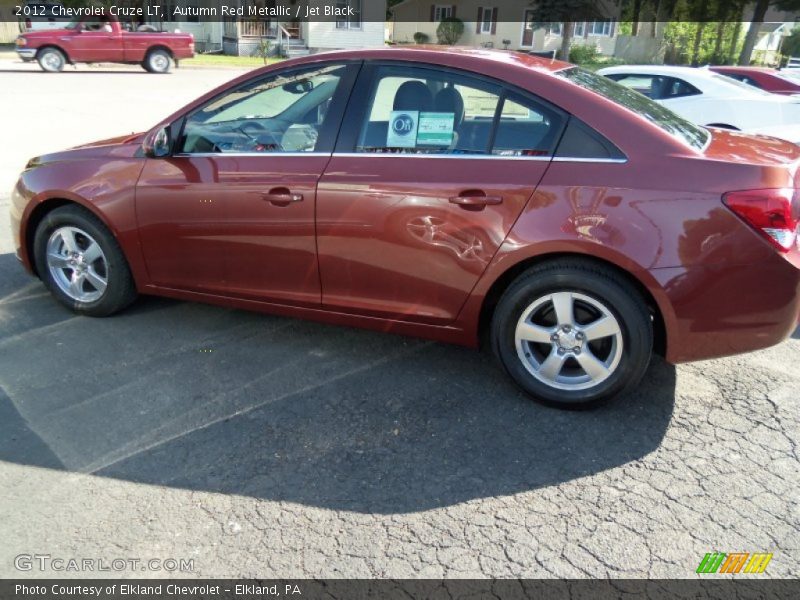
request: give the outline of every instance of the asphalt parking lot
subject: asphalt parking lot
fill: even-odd
[[[781,346],[754,354],[675,367],[657,361],[637,391],[593,412],[566,413],[534,405],[512,386],[487,354],[418,340],[154,298],[143,298],[123,314],[104,320],[74,317],[17,266],[7,225],[0,228],[0,540],[0,577],[87,576],[82,572],[17,571],[14,558],[23,553],[66,558],[194,559],[192,576],[295,577],[691,577],[706,552],[773,552],[765,577],[800,577],[800,330]],[[149,75],[140,69],[81,68],[58,75],[41,74],[36,66],[0,62],[0,122],[6,143],[0,158],[0,208],[5,215],[15,174],[33,154],[147,128],[192,98],[239,73],[231,70],[180,70],[168,76]],[[164,573],[127,569],[114,575],[163,577]]]

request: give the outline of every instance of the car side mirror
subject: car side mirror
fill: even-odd
[[[150,158],[162,158],[170,155],[171,151],[171,139],[169,126],[164,126],[147,135],[144,142],[143,147],[145,155]]]

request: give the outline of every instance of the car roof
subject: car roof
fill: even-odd
[[[640,73],[644,74],[649,73],[663,75],[670,75],[686,77],[696,76],[701,77],[712,77],[713,73],[707,69],[683,66],[661,65],[621,65],[600,69],[599,72],[604,74],[609,73]]]
[[[748,73],[746,72],[757,72],[771,74],[777,71],[771,68],[765,67],[741,66],[737,66],[713,65],[708,67],[709,69],[714,70]]]
[[[375,60],[408,60],[429,62],[435,65],[437,57],[445,55],[457,59],[463,59],[464,66],[478,62],[495,63],[499,65],[514,66],[535,70],[544,73],[551,73],[575,66],[569,63],[553,59],[549,59],[520,52],[478,48],[449,46],[445,47],[433,45],[398,45],[389,47],[353,50],[336,50],[310,55],[317,58]]]

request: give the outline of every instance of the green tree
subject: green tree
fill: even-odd
[[[759,33],[769,7],[773,6],[779,10],[786,11],[793,11],[800,10],[800,0],[757,0],[755,4],[753,15],[750,24],[738,61],[740,65],[749,65],[751,60],[754,48],[758,40]]]
[[[800,27],[794,28],[789,36],[785,38],[782,47],[782,53],[787,56],[791,57],[796,56],[800,56]]]
[[[453,17],[449,17],[442,20],[438,26],[436,32],[439,44],[449,45],[453,45],[457,43],[464,31],[464,23],[460,19]]]
[[[530,0],[533,11],[534,28],[539,29],[547,26],[552,23],[562,23],[562,42],[560,52],[560,56],[563,60],[567,60],[569,56],[569,51],[574,34],[575,20],[597,20],[607,17],[598,7],[596,0]]]

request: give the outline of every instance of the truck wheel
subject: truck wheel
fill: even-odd
[[[143,66],[148,72],[155,73],[165,73],[169,72],[171,59],[170,55],[164,50],[156,49],[149,52],[144,61]]]
[[[46,72],[58,72],[62,71],[66,63],[66,59],[63,53],[59,50],[55,48],[45,48],[37,53],[37,60],[41,68]]]

